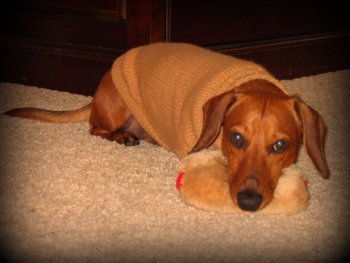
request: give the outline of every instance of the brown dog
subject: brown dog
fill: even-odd
[[[212,145],[217,138],[222,136],[221,148],[223,153],[228,159],[228,179],[230,186],[230,193],[235,203],[243,210],[254,211],[265,207],[272,199],[282,169],[287,167],[296,161],[299,147],[303,139],[309,155],[322,176],[328,179],[329,173],[323,148],[326,130],[325,125],[320,115],[296,96],[289,96],[277,89],[270,82],[259,80],[253,80],[242,84],[239,92],[231,90],[218,95],[206,101],[203,107],[203,123],[201,133],[190,152],[197,152]],[[147,132],[125,102],[125,97],[120,95],[113,79],[111,71],[108,71],[102,79],[93,98],[92,103],[78,110],[60,112],[31,108],[14,109],[4,113],[11,116],[23,117],[48,122],[73,122],[90,120],[90,133],[129,146],[140,144],[139,140],[162,144]]]

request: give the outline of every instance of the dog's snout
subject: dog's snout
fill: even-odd
[[[256,211],[260,206],[262,202],[263,198],[263,196],[255,191],[251,190],[244,190],[246,191],[239,192],[237,196],[237,201],[238,205],[242,210],[249,211]]]

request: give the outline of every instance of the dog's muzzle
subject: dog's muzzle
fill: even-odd
[[[255,211],[259,208],[262,203],[263,199],[263,196],[259,193],[253,190],[246,190],[239,192],[237,195],[237,203],[240,208],[245,211]]]

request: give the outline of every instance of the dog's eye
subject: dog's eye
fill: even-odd
[[[282,140],[279,140],[273,144],[271,150],[272,153],[281,153],[285,151],[288,146],[288,143],[286,141]]]
[[[244,137],[239,133],[232,133],[231,136],[231,141],[235,147],[240,148],[242,148],[244,146],[245,142]]]

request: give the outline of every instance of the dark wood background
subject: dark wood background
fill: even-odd
[[[116,57],[133,47],[159,41],[189,42],[228,54],[252,60],[262,64],[278,78],[290,78],[350,68],[350,30],[349,16],[342,1],[304,0],[284,1],[280,0],[263,1],[259,0],[234,1],[164,0],[6,0],[2,2],[0,44],[1,48],[0,81],[20,83],[85,94],[92,95],[101,76],[110,66]]]

